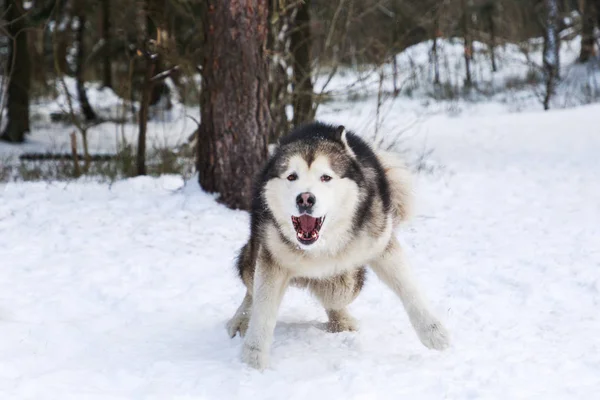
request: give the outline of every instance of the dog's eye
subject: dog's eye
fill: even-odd
[[[297,180],[298,177],[297,174],[293,173],[287,176],[287,178],[288,181],[293,181]]]
[[[326,175],[322,175],[321,177],[321,181],[324,182],[328,182],[333,178],[330,176]]]

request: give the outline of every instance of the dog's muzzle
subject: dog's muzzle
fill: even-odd
[[[313,217],[307,214],[305,214],[298,216],[293,216],[291,217],[294,228],[296,232],[296,238],[301,244],[308,245],[315,243],[318,240],[321,228],[325,217]]]

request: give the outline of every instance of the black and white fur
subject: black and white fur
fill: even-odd
[[[443,350],[449,345],[449,337],[443,325],[428,308],[418,289],[404,260],[402,250],[393,231],[408,216],[411,199],[406,170],[398,159],[390,153],[375,151],[362,139],[341,127],[312,123],[300,127],[281,139],[257,181],[252,205],[250,239],[240,252],[237,265],[239,274],[247,289],[243,302],[226,326],[232,338],[239,332],[244,338],[242,360],[253,368],[263,369],[268,366],[270,349],[279,306],[289,285],[308,288],[324,306],[329,320],[327,325],[329,332],[356,331],[356,322],[348,313],[347,306],[356,298],[364,284],[366,265],[400,298],[420,341],[429,348]],[[309,226],[313,236],[304,241],[305,232],[303,226]],[[294,225],[301,214],[308,225]],[[323,222],[319,229],[310,225],[317,219]],[[302,201],[309,195],[313,201],[309,204]]]

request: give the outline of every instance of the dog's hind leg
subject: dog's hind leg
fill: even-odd
[[[325,309],[328,317],[328,322],[326,326],[327,331],[333,333],[337,333],[347,331],[354,331],[358,330],[358,326],[356,321],[349,313],[345,307],[344,308],[335,310],[333,309]]]
[[[417,333],[420,340],[426,347],[438,350],[443,350],[449,346],[449,335],[442,323],[432,314],[421,295],[417,286],[412,277],[408,267],[404,260],[401,248],[396,238],[392,238],[388,246],[378,259],[371,263],[371,267],[376,274],[386,285],[392,289],[401,300],[412,324]]]
[[[226,325],[227,331],[230,337],[234,338],[238,332],[243,338],[248,327],[252,305],[252,291],[256,260],[255,244],[250,241],[243,246],[238,255],[236,265],[239,275],[247,289],[246,294],[241,304],[234,315]]]
[[[347,306],[357,297],[364,283],[366,270],[363,267],[357,270],[327,279],[310,279],[308,286],[309,290],[317,297],[326,310],[328,321],[326,328],[328,332],[356,331],[358,327],[355,319],[351,316],[347,310]]]

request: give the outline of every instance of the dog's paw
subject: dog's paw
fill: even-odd
[[[441,351],[447,349],[450,344],[450,336],[448,332],[441,322],[437,321],[433,321],[422,325],[417,331],[419,338],[424,345],[429,348]]]
[[[241,316],[236,315],[226,324],[227,331],[230,337],[234,338],[239,331],[240,337],[244,337],[248,328],[249,318],[243,315]]]
[[[326,325],[326,331],[332,333],[336,333],[348,331],[353,332],[358,330],[358,325],[355,319],[350,316],[346,316],[346,317],[339,319],[330,320]]]
[[[260,371],[262,371],[268,367],[269,360],[269,356],[268,352],[260,349],[256,347],[244,344],[242,351],[242,361],[249,366]]]

